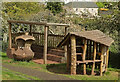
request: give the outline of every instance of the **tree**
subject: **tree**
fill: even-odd
[[[119,11],[120,9],[120,2],[119,0],[118,5]]]
[[[59,13],[63,11],[62,5],[64,4],[61,2],[47,2],[47,4],[46,8],[50,10],[51,10],[51,11],[55,16],[58,12]]]

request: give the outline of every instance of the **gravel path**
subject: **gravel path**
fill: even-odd
[[[68,78],[66,77],[61,75],[51,74],[44,72],[39,71],[34,69],[28,68],[27,67],[15,66],[7,64],[2,64],[2,66],[11,70],[22,73],[28,75],[33,76],[39,78],[43,80],[74,80],[70,78]]]

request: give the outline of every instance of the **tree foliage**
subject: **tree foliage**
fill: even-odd
[[[16,20],[29,20],[29,17],[30,19],[32,15],[39,12],[40,10],[44,10],[43,9],[39,3],[33,2],[5,2],[1,5],[3,5],[2,14],[2,18],[3,18],[2,22],[3,32],[7,32],[8,25],[7,24],[7,20],[11,19]],[[13,25],[15,29],[12,29],[13,31],[18,32],[20,30],[24,30],[28,27],[27,26],[19,25],[20,24],[17,24]]]
[[[63,11],[62,5],[64,4],[61,2],[47,2],[47,4],[46,8],[50,10],[51,10],[51,11],[55,16],[58,12],[59,13]]]

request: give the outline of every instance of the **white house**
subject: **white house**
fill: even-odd
[[[79,15],[83,15],[84,13],[84,15],[93,16],[97,16],[98,14],[98,7],[95,2],[70,2],[64,5],[66,6],[73,9],[74,13]]]

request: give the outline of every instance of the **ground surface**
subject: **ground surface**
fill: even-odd
[[[25,67],[15,66],[7,64],[2,64],[2,66],[11,70],[18,72],[23,73],[27,75],[33,76],[39,78],[41,78],[43,80],[73,80],[71,79],[60,75],[52,74],[48,73],[39,71],[37,70]]]
[[[69,70],[66,69],[66,65],[65,63],[61,64],[39,64],[35,63],[32,61],[28,62],[24,61],[14,61],[13,59],[9,59],[6,55],[6,53],[2,53],[2,57],[3,71],[3,80],[8,80],[12,79],[17,80],[21,80],[25,79],[24,80],[28,79],[28,80],[32,79],[37,80],[35,79],[46,80],[74,80],[72,79],[77,80],[118,80],[118,71],[120,71],[119,69],[111,68],[108,69],[108,72],[105,73],[104,76],[100,76],[84,75],[79,74],[75,75],[70,75],[70,74]],[[4,70],[4,69],[8,69],[9,71]],[[14,75],[12,74],[15,73]],[[16,73],[17,71],[17,75]]]

